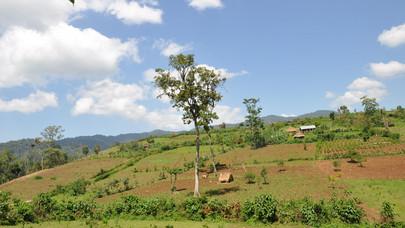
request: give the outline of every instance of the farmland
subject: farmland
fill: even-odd
[[[333,204],[337,198],[343,202],[354,202],[363,212],[362,224],[366,220],[370,223],[381,221],[380,211],[384,202],[390,202],[396,212],[395,221],[405,221],[405,185],[405,154],[404,133],[401,129],[402,120],[395,120],[397,125],[391,131],[399,134],[397,139],[386,135],[373,134],[366,140],[360,137],[352,137],[354,130],[345,132],[346,127],[340,127],[340,131],[335,130],[338,126],[332,126],[333,122],[323,117],[267,126],[264,134],[278,136],[271,142],[276,142],[254,150],[246,142],[241,135],[246,131],[244,127],[215,130],[213,134],[213,148],[219,173],[231,172],[235,181],[228,183],[219,183],[213,171],[211,156],[206,135],[202,135],[200,154],[202,164],[200,168],[200,187],[202,196],[207,200],[207,205],[216,202],[229,207],[232,212],[217,212],[223,216],[210,220],[208,214],[203,213],[201,218],[190,218],[186,220],[227,221],[239,221],[244,219],[239,208],[243,205],[269,195],[278,201],[279,225],[291,222],[301,222],[311,225],[321,224],[322,220],[306,221],[296,217],[290,218],[282,212],[282,208],[294,202],[298,205],[305,205],[309,202],[325,202]],[[135,195],[145,200],[171,202],[181,208],[185,201],[193,199],[195,146],[192,131],[179,134],[148,138],[120,145],[76,161],[50,169],[46,169],[9,182],[0,186],[0,191],[12,191],[12,197],[26,201],[37,200],[37,196],[42,192],[51,192],[52,198],[58,202],[93,202],[100,211],[115,207]],[[306,140],[295,139],[284,131],[289,126],[302,123],[303,121],[320,123],[332,130],[308,133]],[[139,221],[140,226],[148,226],[160,217],[141,216],[134,219],[148,220],[144,222]],[[71,193],[71,186],[86,182],[84,192],[76,195]],[[315,140],[320,137],[326,133],[335,132],[335,140]],[[165,220],[183,220],[179,214],[173,215],[164,214]],[[183,171],[177,175],[175,179],[167,170],[177,167]],[[253,173],[255,179],[250,183],[245,179],[246,173]],[[356,151],[361,157],[348,157],[349,151]],[[178,222],[171,222],[178,227],[188,226]],[[222,227],[239,227],[238,223],[232,225],[226,224]],[[166,222],[155,222],[163,227]],[[116,215],[109,219],[121,217]],[[174,185],[176,191],[171,191]],[[266,174],[262,175],[264,169]]]

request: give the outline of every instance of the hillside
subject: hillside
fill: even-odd
[[[75,153],[73,149],[84,145],[90,146],[88,148],[93,148],[95,144],[100,144],[102,149],[106,149],[112,144],[116,142],[125,143],[133,141],[151,136],[160,136],[169,134],[173,133],[171,131],[155,130],[150,132],[134,133],[122,134],[115,136],[93,135],[95,136],[82,136],[70,138],[66,138],[56,142],[56,144],[61,145],[62,149],[70,153]],[[5,149],[9,149],[11,153],[17,157],[21,157],[26,152],[31,150],[31,145],[35,143],[33,139],[22,139],[20,140],[11,141],[4,143],[0,143],[0,151]]]
[[[205,221],[230,221],[245,222],[246,205],[259,205],[259,200],[268,200],[276,203],[277,223],[283,224],[296,223],[314,226],[337,221],[340,228],[359,223],[363,225],[381,221],[380,211],[385,202],[395,205],[394,209],[400,216],[395,219],[400,222],[405,220],[405,181],[405,118],[397,116],[396,112],[387,112],[386,117],[391,127],[386,129],[378,122],[365,133],[362,113],[351,113],[337,116],[334,120],[325,117],[313,118],[296,118],[289,123],[283,122],[267,126],[263,133],[265,145],[255,150],[250,147],[247,127],[218,129],[212,131],[212,140],[215,159],[219,173],[232,173],[234,179],[229,183],[220,183],[213,170],[208,137],[202,132],[200,146],[200,191],[203,197],[196,199],[192,198],[194,187],[195,135],[191,132],[184,132],[134,141],[117,146],[64,165],[34,173],[0,185],[0,191],[11,191],[14,197],[37,202],[45,197],[56,206],[48,213],[51,219],[56,220],[58,215],[70,215],[69,219],[79,219],[78,214],[101,210],[102,215],[111,214],[107,219],[131,218],[132,219],[156,218]],[[315,123],[320,124],[316,131],[304,133],[306,139],[293,139],[293,133],[287,133],[286,128]],[[309,223],[302,213],[297,213],[309,207],[316,207],[331,217],[321,218],[314,214],[317,223]],[[68,208],[76,203],[78,208],[84,205],[94,210],[75,212]],[[346,215],[339,215],[342,204],[353,220],[346,220]],[[100,220],[97,214],[85,214]],[[150,209],[151,205],[160,205]],[[136,211],[130,207],[139,207]],[[196,213],[202,217],[195,218]],[[39,192],[50,192],[43,195]],[[212,205],[207,208],[202,205]]]
[[[151,136],[160,136],[169,134],[173,133],[170,131],[159,130],[155,130],[150,132],[134,133],[122,134],[115,136],[93,135],[95,136],[82,136],[67,138],[55,142],[63,147],[61,148],[71,154],[76,154],[74,149],[82,145],[86,145],[90,148],[93,148],[95,144],[100,144],[102,149],[106,149],[112,144],[116,142],[125,143],[133,141]],[[0,143],[0,151],[5,149],[9,149],[11,153],[17,157],[21,157],[25,153],[31,150],[31,145],[35,143],[33,139],[22,139],[20,140],[11,141],[3,143]],[[267,124],[276,122],[291,121],[298,118],[301,119],[305,118],[310,117],[316,118],[322,116],[327,116],[334,111],[328,110],[319,110],[314,112],[310,113],[303,114],[296,117],[285,117],[274,115],[269,115],[262,117],[263,121]],[[227,124],[227,127],[234,127],[239,124]],[[219,128],[217,125],[215,128]]]

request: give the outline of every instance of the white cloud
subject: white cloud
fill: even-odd
[[[360,97],[366,96],[377,99],[377,101],[381,100],[387,93],[387,91],[384,84],[375,80],[370,79],[366,77],[361,77],[363,78],[358,78],[353,81],[348,87],[349,91],[346,91],[343,95],[336,98],[330,105],[332,107],[338,107],[342,105],[350,106],[350,105],[358,103],[361,101]]]
[[[185,45],[181,45],[174,42],[170,40],[159,39],[154,42],[153,48],[157,48],[161,50],[161,54],[164,56],[168,57],[172,55],[176,55],[187,51],[192,50],[192,46],[190,43]]]
[[[351,90],[363,90],[373,88],[382,88],[386,86],[382,83],[378,81],[370,79],[366,77],[361,77],[363,78],[358,78],[353,81],[347,88]]]
[[[138,120],[144,117],[147,113],[147,109],[142,105],[136,104],[137,101],[146,99],[146,94],[150,87],[141,87],[135,84],[123,84],[111,81],[109,78],[101,81],[88,83],[87,88],[83,88],[78,92],[74,107],[72,108],[71,113],[75,116],[84,114],[105,115],[112,115],[125,117],[126,119]]]
[[[137,43],[134,39],[124,43],[117,39],[111,39],[103,35],[92,29],[88,29],[80,30],[64,23],[48,27],[45,31],[38,31],[21,27],[14,27],[6,31],[0,39],[0,84],[0,88],[7,87],[19,86],[25,83],[37,85],[45,85],[49,79],[64,77],[69,79],[88,78],[102,78],[113,75],[119,72],[119,62],[125,57],[130,57],[137,62],[141,62],[138,53]]]
[[[57,107],[58,105],[57,98],[55,94],[53,93],[49,93],[37,90],[35,93],[31,93],[28,97],[20,99],[13,99],[9,101],[4,101],[0,99],[0,112],[8,112],[15,111],[25,113],[32,113],[40,111],[47,107]]]
[[[223,6],[221,0],[186,0],[188,1],[190,6],[200,11],[204,10],[207,8],[222,8]]]
[[[248,72],[244,70],[243,70],[240,72],[229,72],[228,69],[222,68],[216,68],[212,66],[210,66],[206,64],[202,64],[197,66],[198,67],[204,67],[209,70],[213,70],[216,74],[220,74],[222,77],[226,78],[230,78],[238,76],[240,76],[248,74]]]
[[[379,35],[378,40],[382,45],[385,45],[389,47],[396,47],[400,45],[405,43],[405,24],[401,25],[393,27],[389,30],[385,30]]]
[[[45,2],[42,0],[0,0],[0,32],[5,30],[11,26],[20,26],[28,28],[32,28],[38,30],[46,29],[48,26],[57,24],[68,21],[70,14],[74,12],[74,8],[69,1],[64,1],[54,0]]]
[[[335,93],[328,91],[327,91],[325,95],[326,98],[333,98],[337,95]]]
[[[374,74],[378,77],[382,78],[386,78],[398,76],[403,75],[405,74],[405,64],[395,61],[391,61],[387,63],[370,63],[370,67],[373,74]]]
[[[147,23],[158,24],[162,23],[162,19],[163,11],[159,9],[153,8],[143,4],[143,5],[135,1],[128,2],[124,0],[115,0],[112,4],[108,6],[108,12],[115,16],[126,24],[140,24]],[[151,1],[144,1],[145,4]],[[152,3],[158,3],[153,1]]]
[[[283,117],[297,117],[297,115],[291,114],[287,115],[289,114],[284,114],[284,113],[280,115]]]
[[[184,129],[186,125],[184,124],[182,120],[182,116],[177,110],[173,108],[168,108],[170,109],[167,109],[156,111],[149,112],[147,116],[146,117],[147,121],[153,125],[154,127],[161,128],[167,128],[176,130],[183,129]]]
[[[213,124],[216,125],[223,123],[223,122],[228,123],[236,123],[241,122],[244,120],[244,116],[242,115],[241,114],[241,108],[233,108],[228,106],[216,105],[213,111],[216,112],[219,118],[219,119],[214,121]]]
[[[154,81],[154,77],[158,75],[155,70],[156,69],[150,68],[143,72],[143,80],[147,82],[152,82]]]

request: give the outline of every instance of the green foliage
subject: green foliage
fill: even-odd
[[[251,220],[261,222],[266,224],[267,223],[272,223],[278,220],[277,211],[278,202],[270,195],[263,194],[255,198],[254,202],[250,201],[246,201],[243,206],[241,211],[242,215],[245,220]]]
[[[245,103],[248,114],[245,116],[246,122],[249,128],[250,132],[250,134],[248,134],[248,140],[253,148],[256,149],[265,146],[265,139],[262,134],[262,132],[265,128],[264,127],[264,123],[260,117],[260,113],[262,109],[262,108],[257,106],[257,103],[261,100],[259,99],[249,98],[251,99],[244,99],[243,103],[244,105]]]
[[[263,184],[267,184],[267,179],[266,181],[268,172],[267,169],[264,167],[263,167],[260,174],[263,179],[264,183],[263,181]]]
[[[341,162],[339,160],[335,160],[334,162],[333,160],[333,165],[336,171],[340,169],[341,165]]]
[[[382,218],[382,222],[386,223],[389,222],[394,221],[394,219],[395,215],[393,207],[390,202],[384,201],[382,205],[382,208],[380,212],[381,218]]]
[[[256,180],[256,175],[251,171],[250,170],[246,172],[244,177],[248,184],[254,183],[255,178]]]
[[[197,221],[199,221],[205,218],[204,210],[203,209],[203,205],[207,203],[208,201],[206,197],[205,196],[201,196],[203,197],[189,198],[185,199],[182,206],[183,206],[185,213],[186,218],[190,220]]]
[[[68,160],[67,152],[61,150],[56,148],[48,148],[43,150],[39,153],[46,154],[43,158],[44,163],[43,161],[44,168],[51,168],[65,164],[69,161]]]
[[[85,180],[83,177],[70,181],[66,187],[68,193],[72,196],[77,196],[82,195],[86,193],[86,188],[89,184],[90,186],[90,181]]]
[[[82,152],[86,157],[89,152],[89,147],[86,145],[85,145],[81,147],[82,151]]]

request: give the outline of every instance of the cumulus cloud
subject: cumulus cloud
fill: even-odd
[[[240,72],[229,72],[229,70],[224,68],[216,68],[212,66],[210,66],[206,64],[200,64],[202,65],[198,65],[198,67],[204,67],[209,70],[213,70],[216,74],[220,74],[222,77],[226,78],[230,78],[238,76],[240,76],[248,74],[248,72],[244,70],[243,70]]]
[[[405,64],[395,61],[391,61],[387,63],[370,63],[370,67],[373,74],[374,74],[378,77],[382,78],[386,78],[405,75]]]
[[[193,49],[191,44],[181,45],[174,42],[170,40],[159,39],[154,42],[153,48],[157,48],[161,50],[161,54],[164,56],[168,57],[172,55],[176,55]]]
[[[159,9],[153,8],[144,4],[151,1],[142,1],[145,3],[142,5],[139,3],[134,1],[128,2],[124,0],[116,0],[110,5],[109,5],[107,10],[113,15],[115,15],[118,19],[122,20],[126,24],[140,24],[147,23],[158,24],[162,23],[162,17],[163,11]],[[152,4],[153,3],[157,4],[157,2],[153,0]]]
[[[20,99],[13,99],[9,101],[4,101],[0,99],[0,112],[10,112],[15,111],[24,113],[29,114],[27,113],[32,113],[40,111],[47,107],[57,107],[58,105],[57,98],[55,94],[53,93],[49,93],[38,90],[35,93],[31,93],[28,97]]]
[[[119,62],[126,57],[130,57],[137,62],[141,62],[138,53],[137,43],[134,39],[123,43],[118,39],[112,39],[105,36],[92,29],[86,29],[82,30],[63,23],[48,27],[45,31],[38,31],[21,27],[14,27],[6,31],[0,39],[0,81],[0,88],[18,86],[27,83],[36,85],[40,84],[44,85],[49,79],[62,77],[70,79],[87,78],[102,78],[113,75],[119,72]]]
[[[347,88],[351,90],[363,90],[375,88],[382,88],[386,86],[382,83],[378,81],[370,79],[366,77],[361,77],[363,78],[358,78],[353,81]]]
[[[0,0],[0,13],[1,17],[0,22],[0,31],[4,31],[11,26],[20,26],[33,29],[40,30],[45,29],[49,26],[68,21],[69,15],[73,13],[74,9],[69,1],[47,1],[46,3],[42,0]]]
[[[377,101],[381,100],[387,93],[386,89],[384,84],[378,81],[370,79],[365,77],[355,79],[347,88],[350,90],[344,93],[344,95],[338,97],[329,105],[332,107],[338,107],[342,105],[350,106],[350,105],[358,103],[361,101],[360,97],[366,96],[377,99]]]
[[[72,115],[76,116],[84,114],[105,115],[112,115],[125,117],[126,119],[138,120],[144,117],[147,113],[147,109],[143,105],[137,104],[137,101],[146,99],[146,95],[149,88],[147,87],[141,87],[136,84],[123,84],[111,81],[110,78],[95,82],[89,82],[86,88],[82,88],[77,94],[75,98],[75,104],[71,111]]]
[[[335,93],[328,91],[327,91],[325,95],[326,98],[333,98],[337,95]]]
[[[241,114],[241,108],[233,108],[228,106],[222,105],[216,105],[213,111],[216,112],[219,118],[218,120],[215,120],[213,124],[216,125],[223,123],[223,122],[228,123],[236,123],[241,122],[244,120],[244,116],[242,115]]]
[[[168,108],[170,109],[166,109],[155,111],[149,112],[146,118],[149,123],[158,128],[166,128],[175,130],[184,129],[185,126],[182,120],[182,116],[177,110],[173,108]]]
[[[385,30],[379,35],[378,40],[382,45],[385,45],[389,47],[396,47],[400,45],[405,43],[405,24],[401,25],[393,27],[389,30]]]
[[[158,75],[157,74],[155,70],[156,69],[151,68],[146,70],[143,73],[143,80],[147,82],[152,82],[154,81],[154,77]]]
[[[222,8],[223,6],[223,4],[221,0],[186,0],[188,1],[190,6],[200,11],[204,10],[208,8]]]

